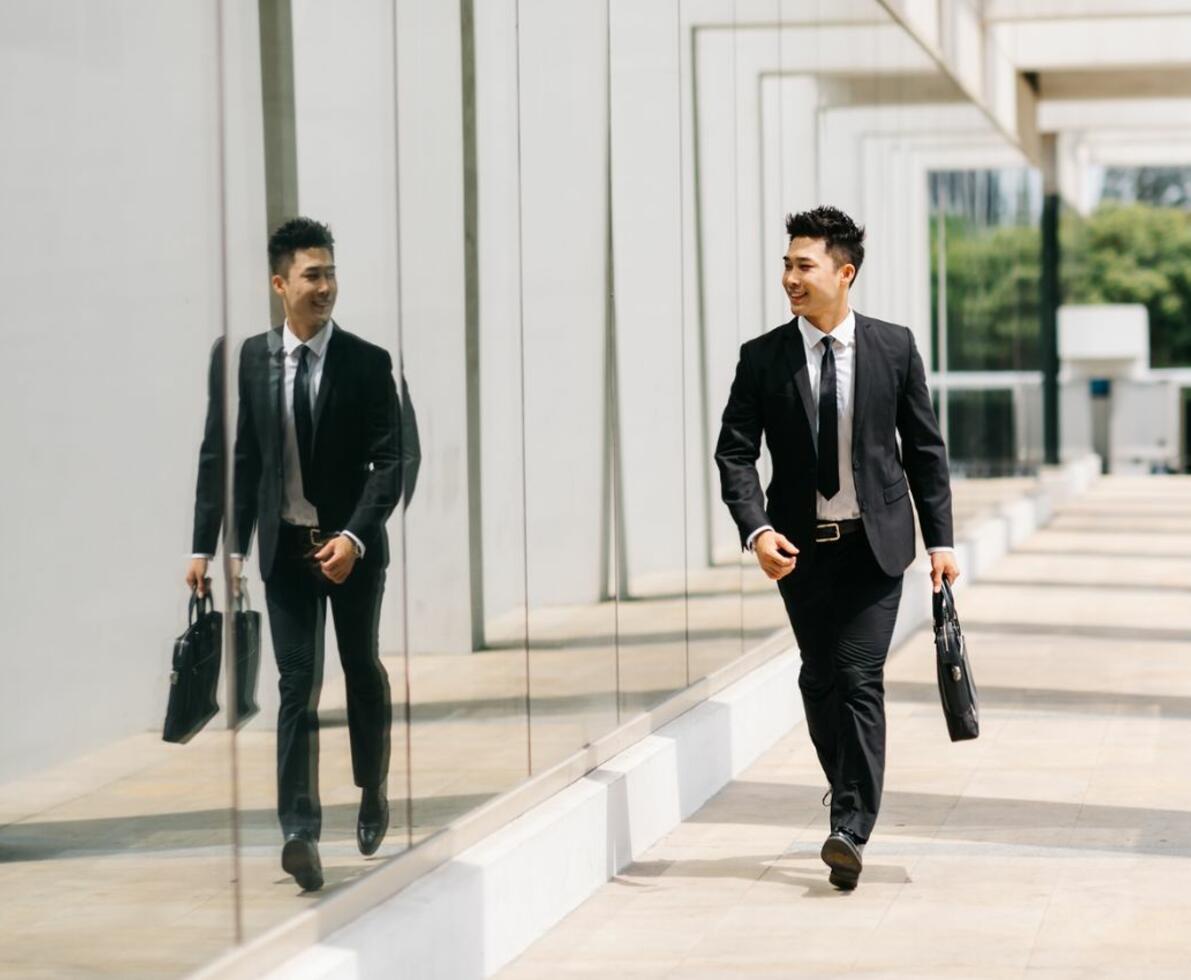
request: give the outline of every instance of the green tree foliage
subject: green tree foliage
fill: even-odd
[[[1035,368],[1038,363],[1038,349],[1040,241],[1037,227],[1014,225],[980,229],[958,216],[948,216],[946,225],[947,261],[948,359],[951,370],[1014,370]]]
[[[1191,365],[1191,215],[1180,209],[1139,204],[1105,204],[1084,222],[1072,222],[1066,248],[1071,261],[1065,264],[1064,300],[1073,303],[1140,303],[1147,307],[1150,322],[1151,362],[1156,367]]]
[[[1156,367],[1191,365],[1191,212],[1141,203],[1105,203],[1087,219],[1065,213],[1061,231],[1063,301],[1069,303],[1141,303],[1149,310],[1152,364]],[[1039,364],[1038,331],[1039,319],[1040,229],[1024,225],[978,227],[961,216],[947,217],[948,361],[951,370],[993,370],[1036,369]],[[937,230],[932,224],[932,252],[937,251]],[[937,254],[931,266],[937,276]]]

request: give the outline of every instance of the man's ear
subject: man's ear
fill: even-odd
[[[271,278],[271,284],[273,291],[280,296],[284,294],[285,279],[279,274],[274,274]]]
[[[850,263],[845,263],[840,270],[844,284],[850,287],[855,278],[856,273],[856,269],[854,265]]]

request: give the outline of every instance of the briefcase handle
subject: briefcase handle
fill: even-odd
[[[946,578],[942,578],[941,591],[933,594],[933,607],[934,621],[936,629],[942,628],[947,621],[953,623],[956,629],[960,629],[960,625],[952,589]]]
[[[202,597],[198,596],[197,589],[192,589],[189,602],[188,619],[188,625],[193,625],[197,613],[200,617],[215,610],[210,578],[204,578],[204,593]]]

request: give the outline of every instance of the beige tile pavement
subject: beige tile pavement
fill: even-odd
[[[1185,977],[1191,974],[1191,638],[1191,478],[1106,478],[958,597],[982,698],[982,735],[975,743],[950,744],[938,708],[929,631],[910,637],[891,657],[887,671],[889,731],[886,797],[859,889],[850,895],[832,890],[817,855],[828,820],[818,801],[824,784],[803,726],[798,727],[688,820],[676,828],[497,976],[504,980],[577,977],[782,978],[826,976],[990,978]]]

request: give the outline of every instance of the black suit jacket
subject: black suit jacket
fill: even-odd
[[[314,427],[309,486],[304,487],[304,495],[317,510],[320,527],[328,531],[351,531],[367,548],[366,561],[381,568],[388,564],[388,544],[384,525],[401,497],[400,411],[388,352],[344,330],[336,324],[326,349],[324,366],[313,414]],[[267,578],[273,566],[282,510],[284,474],[283,345],[280,327],[244,341],[239,362],[239,410],[234,458],[235,531],[240,552],[247,552],[254,527],[258,529],[261,575]]]
[[[915,557],[915,542],[912,495],[926,547],[953,546],[951,495],[946,452],[926,385],[924,369],[910,329],[856,314],[852,465],[864,529],[879,566],[891,577],[902,573]],[[751,532],[768,523],[783,534],[801,551],[792,577],[802,577],[813,567],[816,508],[815,404],[812,398],[803,340],[796,319],[743,345],[715,452],[723,496],[741,533],[742,547]],[[773,462],[773,479],[763,494],[756,466],[763,433]]]
[[[404,376],[400,405],[394,398],[390,356],[383,350],[347,332],[336,323],[328,348],[316,409],[315,492],[321,526],[329,530],[352,530],[368,548],[365,561],[387,563],[388,551],[383,525],[399,496],[409,506],[421,462],[415,414]],[[234,550],[246,553],[254,526],[259,525],[262,576],[272,568],[280,519],[282,469],[281,330],[276,328],[244,342],[239,363],[240,412],[237,424],[235,486],[237,524]],[[198,466],[192,545],[195,554],[215,554],[224,514],[224,343],[221,337],[212,348],[208,374],[208,404]],[[398,446],[395,468],[392,446]]]
[[[199,453],[192,540],[192,554],[215,555],[224,512],[225,444],[223,428],[224,408],[223,402],[224,340],[221,336],[214,343],[209,360],[208,373],[208,398],[203,437]]]

